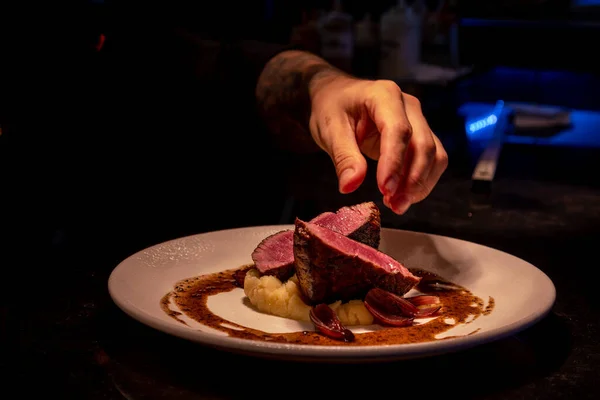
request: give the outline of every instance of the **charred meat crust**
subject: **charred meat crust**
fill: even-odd
[[[270,235],[262,240],[255,249],[252,254],[252,259],[259,272],[263,275],[272,275],[283,281],[287,280],[294,274],[295,270],[293,256],[293,240],[294,230],[283,230]],[[335,213],[329,212],[324,212],[310,221],[320,225],[322,223],[331,229],[336,230],[335,223],[331,226],[332,223],[331,218],[337,214],[364,207],[368,209],[363,218],[363,223],[348,235],[348,237],[372,247],[378,249],[380,242],[380,235],[381,225],[380,210],[374,202],[367,202],[351,206],[343,207]],[[260,257],[271,252],[275,253],[281,251],[289,251],[289,262],[282,262],[281,265],[277,265],[277,260],[273,258],[270,264]],[[286,244],[289,235],[289,249],[277,249],[277,243],[280,241]],[[324,221],[329,218],[327,222]]]
[[[363,298],[369,289],[375,286],[402,296],[418,283],[418,278],[413,279],[404,277],[401,273],[389,273],[383,268],[333,247],[324,242],[317,236],[312,234],[303,221],[297,220],[294,235],[295,270],[299,283],[300,288],[307,300],[313,305],[323,302],[344,301],[354,299]]]
[[[370,209],[370,216],[367,220],[367,222],[348,236],[348,237],[352,239],[368,245],[378,250],[380,243],[380,239],[381,223],[380,212],[376,205],[372,202]]]

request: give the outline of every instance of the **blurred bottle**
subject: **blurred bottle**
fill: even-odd
[[[318,21],[320,16],[319,11],[312,9],[310,10],[303,10],[300,24],[292,28],[290,40],[291,44],[300,46],[303,49],[311,52],[315,54],[320,54],[321,50],[320,35],[318,25]]]
[[[319,28],[321,47],[321,56],[332,64],[345,71],[351,73],[354,49],[353,18],[351,14],[344,12],[341,0],[335,0],[331,11],[325,13],[319,20]]]
[[[422,14],[417,14],[413,8],[406,5],[405,0],[399,0],[397,5],[382,14],[380,25],[380,51],[379,74],[381,78],[390,79],[403,79],[408,78],[414,75],[421,60],[421,40]]]
[[[355,30],[355,49],[353,67],[353,73],[360,77],[371,78],[375,78],[378,73],[379,51],[379,38],[378,25],[373,20],[370,13],[366,13],[362,19],[356,23]]]
[[[449,44],[450,62],[451,66],[457,68],[460,66],[459,51],[458,23],[458,0],[450,0],[447,7],[446,12],[450,27],[449,30]]]
[[[426,41],[429,48],[429,53],[436,54],[439,61],[445,65],[455,68],[460,67],[459,52],[458,25],[457,0],[439,0],[437,7],[428,15],[427,22],[426,33],[427,37]]]

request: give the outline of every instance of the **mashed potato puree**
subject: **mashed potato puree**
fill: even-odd
[[[244,291],[253,306],[262,312],[281,317],[302,321],[310,321],[309,314],[311,307],[303,302],[297,279],[295,275],[286,282],[282,282],[274,276],[261,276],[256,269],[252,269],[247,272],[244,282]],[[362,300],[351,300],[345,303],[338,301],[329,305],[334,310],[342,324],[346,326],[368,325],[373,323],[373,316],[366,308]]]

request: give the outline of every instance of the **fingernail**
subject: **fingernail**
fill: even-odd
[[[340,191],[340,192],[344,193],[344,191],[343,187],[347,185],[353,176],[355,172],[353,168],[348,168],[341,172],[339,179]]]
[[[385,182],[384,187],[385,190],[387,195],[392,196],[395,194],[398,188],[399,184],[399,179],[398,175],[394,174],[392,174],[389,179]]]
[[[388,197],[387,195],[383,197],[383,202],[386,207],[391,208],[392,208],[389,201],[389,195]]]
[[[401,195],[396,198],[392,200],[392,210],[398,214],[403,214],[409,209],[411,205],[411,201],[408,197],[404,195]]]

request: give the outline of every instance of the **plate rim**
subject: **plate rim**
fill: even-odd
[[[128,316],[145,325],[161,332],[202,345],[208,346],[226,351],[270,358],[307,360],[328,362],[400,359],[424,357],[459,351],[503,339],[523,331],[539,322],[551,312],[556,300],[556,288],[553,282],[545,272],[526,260],[499,249],[475,242],[449,236],[412,230],[385,227],[381,227],[381,231],[402,233],[425,236],[473,245],[497,252],[520,261],[538,272],[549,289],[547,301],[540,305],[539,310],[507,325],[500,326],[471,336],[467,335],[439,341],[415,343],[369,346],[319,345],[274,343],[224,336],[178,326],[139,309],[129,301],[123,299],[115,291],[115,283],[122,268],[133,258],[150,249],[188,238],[220,233],[236,232],[260,229],[292,229],[294,224],[281,224],[277,225],[261,225],[223,229],[188,235],[160,242],[137,251],[120,261],[112,270],[107,281],[109,295],[117,307]]]

